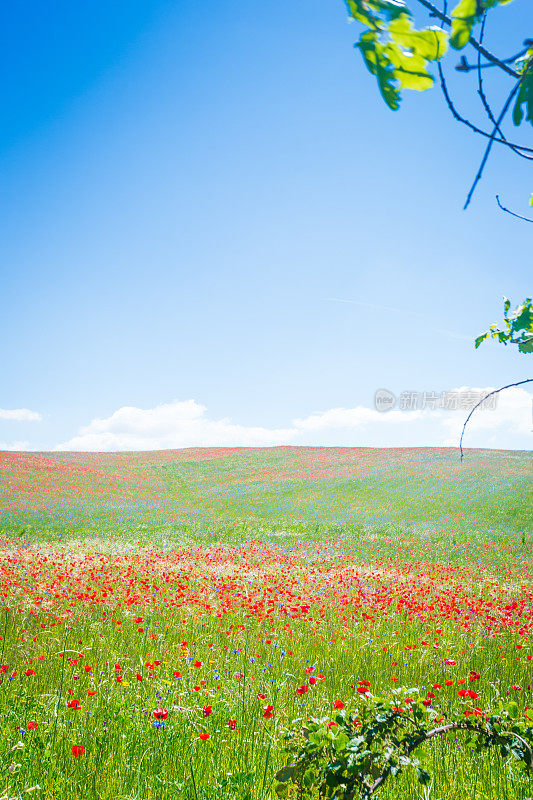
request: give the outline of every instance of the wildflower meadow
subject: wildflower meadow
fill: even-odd
[[[85,800],[239,799],[370,796],[370,782],[376,797],[493,800],[533,797],[530,742],[533,723],[533,601],[531,533],[530,456],[524,452],[468,450],[461,465],[454,449],[404,449],[274,448],[115,454],[0,453],[0,770],[0,797]],[[344,789],[349,771],[370,776],[358,795]],[[433,727],[427,742],[421,734],[427,718]],[[482,743],[468,736],[484,730]],[[412,723],[415,737],[402,741]],[[407,757],[417,744],[416,762]]]

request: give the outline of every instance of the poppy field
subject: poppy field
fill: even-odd
[[[341,715],[382,698],[400,697],[404,714],[419,704],[439,722],[453,717],[480,723],[504,707],[523,722],[533,718],[533,594],[531,534],[530,455],[521,452],[468,451],[462,466],[453,450],[399,450],[276,448],[269,450],[218,450],[109,454],[0,454],[0,717],[0,798],[159,800],[163,798],[259,800],[298,796],[295,787],[280,786],[274,777],[287,761],[284,748],[290,730],[298,730],[311,718],[321,719],[334,736]],[[384,798],[478,799],[533,797],[533,780],[512,753],[473,750],[458,731],[425,743],[417,756],[432,779],[422,784],[406,769],[375,794]]]

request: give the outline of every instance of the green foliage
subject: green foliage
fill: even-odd
[[[504,329],[499,328],[498,323],[493,323],[487,331],[476,338],[475,343],[476,349],[486,338],[493,338],[506,345],[509,343],[518,345],[518,348],[521,353],[533,353],[533,307],[531,298],[526,298],[524,302],[517,306],[514,310],[510,311],[510,301],[504,297]]]
[[[387,105],[394,110],[399,108],[402,88],[423,91],[431,87],[435,81],[427,69],[428,63],[440,60],[447,52],[448,42],[456,49],[463,49],[469,41],[474,25],[478,23],[486,11],[498,5],[504,5],[512,0],[461,0],[452,12],[451,36],[440,27],[432,26],[420,29],[413,28],[411,10],[403,0],[345,0],[351,17],[367,28],[361,35],[356,45],[361,52],[365,63],[370,72],[377,77],[379,89]],[[531,91],[529,77],[521,92],[520,107],[522,103],[528,104]],[[527,72],[527,66],[521,67]]]
[[[429,699],[423,699],[417,688],[397,688],[389,697],[373,695],[369,692],[362,696],[357,708],[341,710],[334,718],[313,719],[286,732],[285,751],[288,763],[277,772],[275,790],[279,798],[289,797],[291,784],[295,786],[301,800],[318,796],[332,800],[352,800],[357,797],[367,800],[389,779],[408,769],[414,770],[420,783],[425,786],[432,777],[414,754],[421,745],[437,736],[445,736],[460,731],[464,733],[466,748],[480,754],[486,753],[492,748],[497,748],[502,756],[515,758],[527,773],[533,768],[533,728],[527,715],[520,719],[517,702],[501,703],[494,713],[485,713],[467,698],[455,717],[439,715]]]
[[[369,28],[362,33],[356,46],[361,52],[365,63],[370,72],[377,77],[379,89],[386,103],[391,109],[396,110],[400,106],[401,89],[407,88],[422,91],[433,86],[434,78],[427,70],[428,63],[439,59],[445,54],[448,44],[448,35],[439,28],[433,26],[418,30],[413,27],[411,13],[404,2],[388,0],[347,0],[347,5],[352,17]]]
[[[522,106],[525,106],[525,119],[533,124],[533,47],[527,53],[518,66],[519,72],[521,76],[520,81],[520,87],[515,105],[513,111],[513,121],[515,125],[519,125],[524,118],[524,111]],[[531,203],[533,206],[533,196]]]
[[[379,90],[388,107],[396,111],[400,106],[402,89],[425,91],[433,86],[435,80],[428,70],[430,62],[439,62],[447,52],[449,45],[456,50],[462,50],[470,43],[486,61],[482,66],[497,66],[516,81],[509,100],[516,94],[513,116],[514,125],[519,125],[525,120],[533,125],[533,48],[522,54],[513,67],[509,65],[515,57],[501,59],[486,50],[473,36],[474,27],[484,20],[486,13],[497,6],[507,4],[513,0],[459,0],[449,16],[430,0],[418,0],[418,3],[440,20],[441,27],[431,26],[419,29],[413,26],[413,12],[404,0],[345,0],[351,17],[366,27],[355,46],[360,50],[366,67],[377,79]],[[469,64],[464,56],[459,69],[466,71],[475,68],[475,64]],[[459,117],[453,108],[456,118],[482,133],[475,125]],[[493,137],[497,132],[502,118],[494,128]],[[489,107],[489,118],[494,124],[494,117]],[[451,103],[445,88],[446,102]],[[451,32],[443,29],[446,24]]]
[[[472,34],[472,29],[482,18],[486,11],[498,5],[504,5],[512,1],[510,0],[461,0],[452,12],[452,26],[450,43],[454,49],[463,49],[467,44]]]

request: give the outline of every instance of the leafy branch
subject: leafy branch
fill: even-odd
[[[366,27],[356,44],[369,71],[376,76],[380,93],[387,104],[393,111],[400,107],[402,89],[425,91],[433,86],[434,79],[428,68],[432,62],[437,64],[441,88],[447,104],[455,118],[475,132],[489,139],[483,158],[466,200],[465,208],[468,206],[482,175],[494,143],[503,144],[520,157],[531,159],[532,148],[509,141],[501,126],[511,109],[514,126],[518,126],[525,120],[533,125],[533,39],[525,39],[523,48],[510,57],[500,57],[487,49],[483,43],[487,12],[497,6],[505,5],[513,0],[461,0],[448,16],[446,1],[442,10],[429,0],[415,0],[440,22],[442,26],[414,27],[412,11],[404,0],[345,0],[350,16]],[[441,63],[450,46],[456,50],[463,50],[468,45],[477,50],[477,64],[470,64],[464,55],[455,69],[463,72],[478,69],[478,92],[483,108],[493,127],[491,131],[485,131],[458,112],[449,92]],[[504,104],[498,115],[493,112],[483,86],[482,69],[494,66],[514,81]],[[481,33],[478,39],[473,35],[474,27],[481,23]]]
[[[465,691],[462,705],[453,717],[438,713],[431,698],[420,696],[418,688],[392,690],[392,696],[375,696],[368,692],[362,697],[357,708],[341,710],[334,718],[312,719],[287,732],[285,748],[288,763],[276,773],[276,793],[281,798],[292,796],[290,786],[294,787],[299,800],[318,797],[330,800],[367,800],[376,794],[383,784],[407,769],[414,770],[421,785],[429,783],[431,776],[413,753],[431,739],[447,737],[449,733],[462,732],[465,736],[467,745],[479,753],[485,753],[492,748],[498,748],[502,756],[514,758],[527,773],[533,769],[533,728],[528,713],[521,715],[516,702],[500,703],[498,709],[489,713],[474,705],[471,699],[479,697],[475,691]]]
[[[481,343],[490,337],[506,345],[510,343],[518,346],[518,350],[522,353],[533,353],[533,306],[531,298],[527,298],[511,312],[511,304],[509,298],[504,298],[504,325],[501,329],[496,322],[490,325],[489,329],[475,339],[475,347],[478,348]]]

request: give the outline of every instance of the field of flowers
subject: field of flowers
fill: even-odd
[[[531,463],[526,453],[468,451],[463,471],[449,450],[363,451],[278,449],[274,451],[207,451],[149,454],[0,454],[3,515],[0,524],[0,798],[159,800],[167,798],[259,800],[276,797],[274,775],[284,763],[284,731],[314,717],[326,718],[334,731],[336,715],[401,687],[408,690],[407,704],[421,701],[441,721],[452,715],[481,722],[497,707],[512,705],[521,720],[533,717],[533,595],[530,508],[527,486]],[[441,736],[420,748],[419,759],[432,778],[423,786],[407,771],[384,785],[378,797],[495,800],[533,797],[533,781],[511,755],[471,750],[458,732]]]

